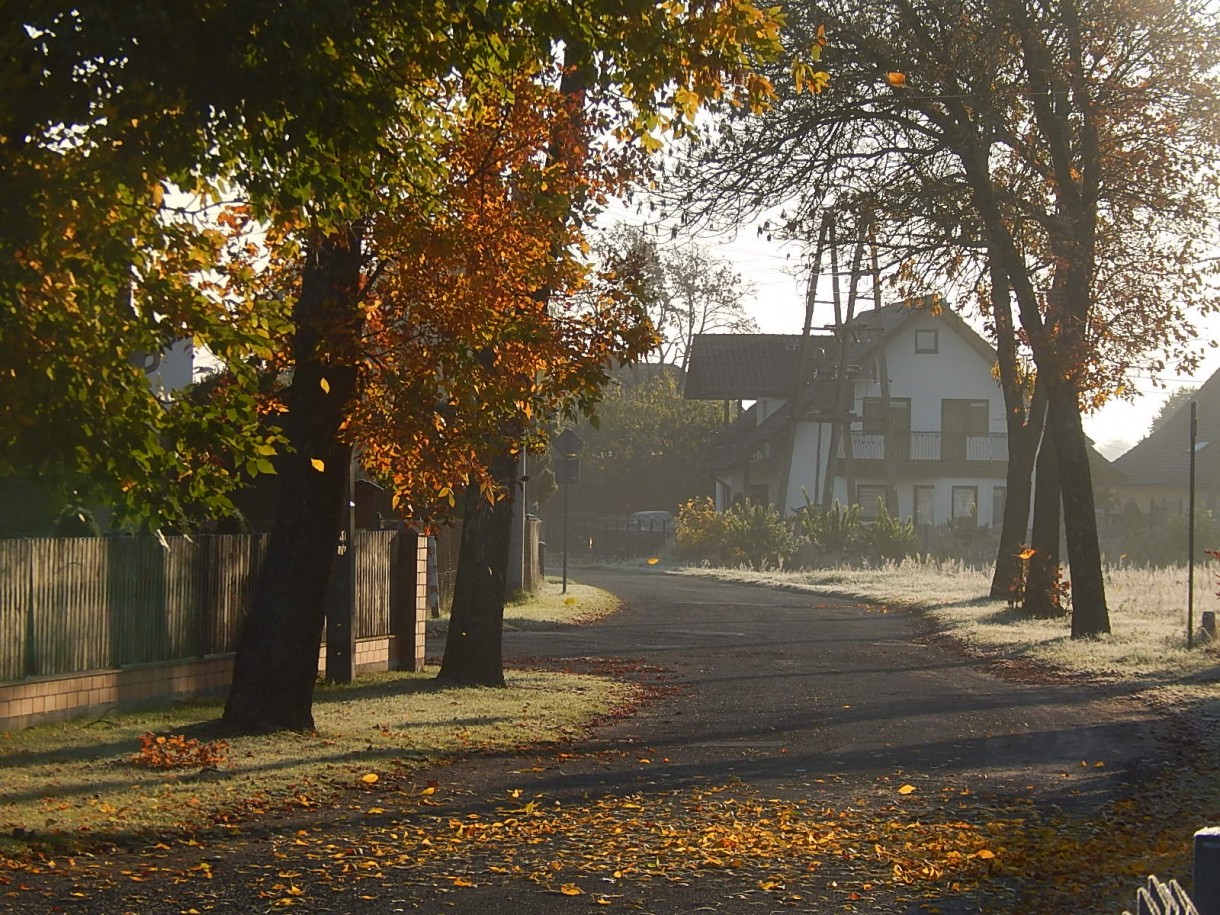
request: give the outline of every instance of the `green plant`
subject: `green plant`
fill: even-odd
[[[805,493],[806,504],[795,516],[794,526],[798,536],[805,538],[817,551],[833,554],[862,552],[865,536],[860,519],[861,510],[859,505],[840,506],[838,500],[830,508],[822,508],[812,504],[807,493]]]
[[[729,519],[726,513],[718,512],[711,498],[689,500],[679,506],[675,522],[675,543],[678,554],[684,558],[720,563],[728,560],[727,550]]]
[[[917,552],[918,542],[913,520],[891,517],[883,503],[878,499],[878,514],[873,522],[863,527],[863,539],[872,558],[882,560],[900,560]]]
[[[732,505],[724,514],[728,522],[727,545],[730,556],[737,560],[747,562],[753,569],[782,568],[796,551],[799,542],[778,509],[771,505],[753,504],[747,499]]]

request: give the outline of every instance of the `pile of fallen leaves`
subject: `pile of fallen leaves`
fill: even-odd
[[[139,737],[140,749],[129,757],[130,763],[144,768],[170,770],[192,768],[217,768],[227,761],[228,743],[222,739],[204,742],[181,735],[162,736],[148,732]]]

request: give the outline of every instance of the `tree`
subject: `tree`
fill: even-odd
[[[577,428],[583,442],[581,485],[573,491],[573,509],[623,515],[637,510],[672,509],[681,503],[711,494],[711,477],[699,469],[699,450],[723,423],[720,407],[712,403],[682,400],[682,375],[673,365],[640,365],[617,372],[594,411],[595,425],[591,422]]]
[[[705,333],[755,333],[759,326],[746,312],[742,299],[752,291],[728,262],[710,255],[706,249],[694,243],[662,245],[640,228],[621,224],[611,231],[600,247],[603,258],[612,264],[635,263],[641,272],[640,290],[650,319],[661,335],[662,342],[652,355],[657,363],[677,365],[684,373],[687,369],[691,344],[695,335]]]
[[[1161,404],[1152,420],[1148,431],[1149,435],[1161,428],[1177,411],[1185,406],[1194,398],[1196,391],[1194,387],[1184,386],[1178,388],[1167,395]]]
[[[722,142],[691,166],[722,212],[728,191],[753,208],[786,201],[801,188],[797,218],[825,206],[861,211],[876,220],[899,284],[927,288],[935,279],[962,303],[986,288],[999,303],[1011,295],[1026,344],[1044,387],[1063,487],[1073,590],[1073,636],[1109,631],[1081,411],[1128,387],[1131,370],[1172,357],[1190,363],[1186,311],[1216,304],[1201,270],[1199,226],[1215,227],[1217,136],[1214,44],[1195,38],[1214,33],[1214,20],[1199,3],[1164,0],[1136,6],[1115,2],[1045,4],[1031,0],[984,4],[963,0],[918,6],[899,0],[878,4],[847,1],[802,5],[791,10],[792,49],[808,48],[824,35],[834,56],[832,89],[815,96],[801,95],[795,82],[776,81],[782,101],[763,118],[740,117],[722,131]]]
[[[419,116],[438,110],[446,127],[478,122],[483,112],[511,106],[518,76],[543,82],[552,42],[563,39],[569,52],[579,49],[583,57],[569,60],[569,67],[588,68],[589,92],[581,94],[579,112],[558,103],[542,110],[567,111],[573,130],[560,129],[574,155],[548,159],[549,145],[525,145],[531,162],[544,166],[538,180],[494,199],[552,215],[538,242],[515,249],[482,245],[509,260],[488,259],[478,273],[461,259],[438,275],[456,290],[464,288],[460,276],[479,276],[480,289],[492,286],[496,270],[518,259],[534,266],[546,262],[530,300],[514,301],[507,336],[494,336],[497,300],[464,313],[459,336],[433,336],[424,341],[435,385],[437,359],[449,351],[463,356],[458,365],[471,365],[471,353],[483,372],[440,376],[441,387],[451,394],[470,381],[469,394],[444,401],[454,410],[433,415],[401,400],[394,407],[421,419],[456,462],[471,468],[466,477],[453,477],[435,493],[446,497],[457,484],[478,485],[488,499],[503,499],[511,480],[502,476],[497,445],[524,429],[505,417],[506,410],[528,421],[538,401],[500,399],[501,387],[478,388],[480,377],[508,378],[529,392],[539,360],[511,361],[514,352],[529,351],[539,326],[529,319],[546,313],[543,304],[552,298],[557,278],[546,274],[579,263],[570,253],[557,260],[555,252],[585,249],[579,234],[594,208],[614,183],[583,191],[588,176],[606,174],[620,185],[644,163],[642,156],[660,145],[655,131],[686,130],[702,100],[727,94],[755,104],[767,88],[746,66],[743,41],[754,38],[763,50],[773,40],[771,22],[747,4],[729,3],[694,7],[639,5],[645,17],[627,16],[619,3],[609,10],[595,3],[569,10],[570,22],[550,8],[521,7],[524,17],[493,33],[477,28],[470,30],[492,53],[479,82],[468,73],[456,81],[457,95],[411,114]],[[306,656],[316,652],[323,594],[301,588],[308,575],[263,578],[239,652],[225,720],[239,728],[309,727],[312,678],[305,679]],[[324,378],[346,365],[361,367],[385,354],[379,351],[369,358],[357,343],[368,316],[363,304],[382,277],[393,277],[394,265],[368,275],[360,285],[332,285],[316,300],[301,294],[296,304],[309,303],[311,311],[297,315],[297,327],[313,323],[343,330],[337,340],[327,340]],[[620,353],[619,341],[637,334],[614,323],[612,311],[597,308],[574,317],[560,336],[591,341],[604,352],[603,364]],[[313,555],[320,561],[335,542],[338,502],[328,493],[313,504],[309,525],[277,524],[270,553],[274,555],[277,532],[285,541],[307,537],[322,544]],[[489,168],[465,168],[482,161],[474,157],[434,155],[446,143],[445,131],[431,133],[433,159],[456,174],[528,179],[537,169],[525,168],[503,176]],[[444,214],[447,200],[441,184],[436,194],[423,194],[409,183],[410,171],[389,184],[402,188],[401,197],[389,196],[390,204],[405,203],[409,220],[412,207]],[[338,447],[358,433],[355,425],[329,422],[308,444],[307,455]],[[489,578],[476,592],[487,599],[490,628],[480,626],[478,633],[494,635],[497,602],[502,612],[502,587],[497,595],[494,563]],[[545,378],[571,381],[581,375],[578,363],[543,361]],[[318,379],[305,376],[302,410],[330,394]],[[382,209],[372,206],[361,220],[370,228],[398,217],[397,205]],[[383,164],[412,164],[412,157],[396,154],[397,131],[391,129],[383,140],[391,151]],[[571,168],[577,180],[573,195],[555,191],[550,181]],[[576,406],[591,403],[596,386],[580,386],[566,395]],[[453,430],[494,428],[498,437],[476,443]],[[516,70],[506,70],[495,55],[510,46],[519,57]],[[300,545],[290,544],[281,553],[290,565],[304,560]],[[343,260],[350,245],[328,246],[323,238],[322,254]],[[338,471],[329,460],[310,457],[309,462],[320,475]],[[602,134],[616,135],[619,143],[593,145],[582,138]],[[459,252],[479,250],[484,239],[463,237]],[[288,467],[294,473],[309,475],[309,466],[302,461]],[[502,566],[499,550],[492,543],[487,559]],[[285,670],[292,683],[276,682],[275,669]],[[548,160],[563,163],[553,176],[547,169]],[[501,540],[494,518],[486,533]],[[673,114],[659,110],[662,102],[675,104]],[[387,324],[400,328],[412,312]],[[477,419],[469,424],[452,422],[469,414]],[[276,664],[292,651],[293,664]],[[478,417],[492,417],[490,425],[479,425]],[[521,49],[534,50],[533,64]],[[644,41],[642,32],[662,41]],[[395,122],[396,130],[414,126]],[[597,44],[581,44],[590,35]],[[441,72],[452,72],[452,59]]]
[[[263,577],[243,638],[225,719],[237,728],[308,727],[323,601],[330,573],[363,373],[376,356],[363,350],[371,298],[390,258],[371,261],[378,230],[402,205],[421,213],[443,212],[445,181],[456,163],[438,153],[483,106],[493,110],[510,101],[517,74],[543,80],[557,43],[582,49],[595,89],[583,125],[608,136],[619,182],[634,174],[665,133],[686,131],[702,101],[715,98],[757,104],[769,87],[748,65],[746,42],[763,52],[775,42],[774,22],[748,3],[674,4],[586,2],[565,8],[528,2],[489,9],[463,3],[389,4],[319,0],[305,8],[199,3],[166,16],[131,3],[46,3],[36,12],[6,13],[3,127],[6,203],[5,269],[7,362],[5,404],[30,405],[43,391],[8,328],[26,321],[25,340],[50,344],[48,379],[66,378],[63,394],[46,399],[106,434],[70,441],[62,463],[72,472],[103,464],[97,475],[122,494],[141,490],[162,469],[175,469],[178,442],[147,421],[157,408],[129,382],[124,400],[88,385],[95,361],[118,367],[142,342],[201,327],[234,335],[234,372],[251,356],[292,380],[279,397],[265,403],[290,439],[282,449],[261,422],[251,385],[232,386],[240,400],[219,411],[253,436],[225,450],[249,457],[239,467],[279,471],[281,496],[270,552],[274,573]],[[130,449],[143,472],[133,478],[106,463],[128,459],[109,431],[146,430],[147,454]],[[171,189],[193,192],[201,207],[174,226],[160,219]],[[533,194],[580,225],[589,214],[539,184]],[[615,319],[596,311],[572,322],[571,336],[604,332]],[[5,415],[5,434],[25,440],[34,409]],[[173,281],[192,310],[168,309],[155,284]],[[84,204],[101,236],[85,233],[64,216]],[[209,217],[221,200],[228,202],[228,238]],[[467,348],[482,327],[476,315],[454,346]],[[176,238],[190,230],[212,245],[202,253]],[[44,333],[30,290],[61,334]],[[430,414],[417,410],[435,428],[452,429],[451,416]],[[68,288],[91,308],[60,307]],[[236,285],[197,296],[218,275]],[[200,416],[191,429],[208,429],[216,412]],[[434,496],[464,481],[455,475]]]

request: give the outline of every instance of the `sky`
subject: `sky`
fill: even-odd
[[[801,333],[804,315],[805,288],[793,274],[804,253],[796,243],[767,242],[752,224],[741,229],[735,235],[705,234],[692,239],[715,255],[729,262],[753,286],[753,293],[745,302],[748,313],[756,320],[762,333]],[[1131,402],[1115,399],[1095,413],[1084,418],[1085,431],[1103,455],[1112,460],[1145,437],[1153,420],[1168,395],[1182,386],[1195,388],[1220,368],[1220,349],[1209,349],[1198,372],[1193,378],[1178,375],[1168,370],[1154,378],[1146,372],[1135,379],[1138,395]],[[646,218],[632,210],[622,208],[608,214],[607,223],[619,221],[641,226],[647,222]],[[829,306],[819,306],[820,311],[815,311],[815,326],[833,323]],[[1220,337],[1220,322],[1215,322],[1200,336],[1202,344]]]

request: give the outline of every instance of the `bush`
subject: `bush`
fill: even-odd
[[[756,569],[780,567],[792,557],[798,545],[797,539],[777,509],[770,505],[756,505],[747,500],[735,503],[725,512],[717,512],[711,499],[689,501],[679,507],[675,528],[675,541],[679,555],[685,558],[701,560],[720,565],[735,565],[746,564]]]
[[[679,556],[686,559],[706,561],[715,564],[722,564],[728,560],[727,550],[729,521],[726,513],[717,512],[711,498],[689,500],[679,506],[675,522],[675,545]]]
[[[865,540],[868,553],[874,560],[900,560],[916,553],[918,549],[918,540],[912,519],[891,518],[883,505],[879,507],[878,516],[873,523],[864,527]]]
[[[822,508],[812,505],[806,493],[806,505],[795,514],[794,526],[798,536],[806,540],[814,552],[836,556],[860,553],[864,547],[866,535],[860,520],[860,505],[841,506],[837,501],[829,508]]]

